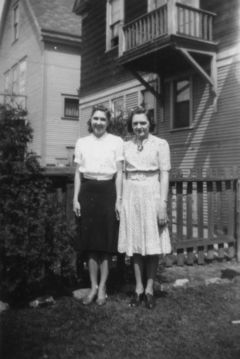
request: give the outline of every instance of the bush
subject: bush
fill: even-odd
[[[25,120],[25,113],[18,110],[2,108],[0,124],[0,244],[0,272],[1,276],[0,291],[3,297],[20,299],[30,295],[31,288],[56,273],[63,278],[75,276],[75,253],[72,245],[75,233],[74,227],[69,228],[66,222],[65,208],[62,203],[58,203],[53,184],[44,175],[36,156],[27,150],[29,142],[33,139],[33,132],[30,125]]]

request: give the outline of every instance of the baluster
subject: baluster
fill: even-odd
[[[140,18],[139,25],[139,45],[143,44],[142,43],[143,29],[142,21]]]
[[[199,239],[203,239],[204,234],[203,233],[203,182],[198,182],[197,185],[197,202],[198,220],[198,237]]]
[[[208,30],[207,32],[208,28],[208,16],[206,15],[204,15],[204,40],[207,40],[208,38]]]
[[[214,233],[214,229],[213,212],[213,183],[209,181],[207,183],[207,191],[208,209],[208,239],[213,239]]]
[[[210,15],[209,17],[208,22],[209,29],[208,34],[208,40],[211,41],[212,41],[213,37],[212,31],[213,25],[213,19]]]
[[[176,197],[177,203],[177,238],[180,242],[182,240],[183,236],[183,192],[183,182],[177,182],[177,193]]]
[[[192,182],[188,182],[187,185],[187,239],[192,239],[192,204]]]

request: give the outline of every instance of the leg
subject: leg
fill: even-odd
[[[138,295],[142,293],[144,291],[143,280],[143,258],[142,256],[138,254],[134,254],[133,257],[133,264],[135,277],[136,283],[136,287],[135,291]]]
[[[159,260],[159,256],[157,255],[151,255],[146,257],[146,271],[147,281],[145,291],[145,293],[149,293],[149,294],[153,295],[153,289],[154,281],[156,276],[158,265]]]
[[[89,255],[88,263],[90,280],[91,284],[91,288],[89,293],[85,299],[83,300],[83,304],[87,305],[91,303],[93,301],[97,294],[98,288],[98,257],[97,253],[93,252],[92,251]]]
[[[100,260],[100,281],[98,291],[98,297],[97,302],[100,306],[101,305],[105,304],[106,300],[106,283],[108,278],[109,272],[109,254],[107,253],[103,253]]]
[[[153,289],[154,281],[156,276],[158,265],[159,258],[158,255],[151,255],[146,257],[146,271],[147,281],[145,291],[145,304],[148,309],[153,309],[155,305],[155,302],[153,294]]]

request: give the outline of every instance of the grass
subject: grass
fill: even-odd
[[[184,289],[171,289],[165,297],[158,294],[156,308],[151,312],[144,307],[132,309],[128,307],[129,295],[125,292],[116,291],[110,296],[106,306],[99,308],[94,304],[85,308],[80,302],[71,297],[60,297],[53,306],[33,309],[29,308],[13,309],[1,314],[1,359],[77,359],[81,358],[88,359],[92,358],[97,359],[143,358],[150,359],[160,358],[165,359],[240,359],[240,326],[230,323],[235,319],[240,319],[240,281],[218,285],[200,286]]]

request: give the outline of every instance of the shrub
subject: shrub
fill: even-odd
[[[72,244],[75,232],[73,227],[69,228],[66,222],[65,209],[62,203],[58,202],[54,190],[53,184],[44,175],[36,156],[27,150],[29,142],[33,139],[33,132],[30,125],[25,119],[26,114],[18,110],[2,108],[0,124],[0,241],[0,272],[1,276],[0,291],[4,298],[20,298],[30,294],[32,286],[44,280],[57,271],[61,277],[68,277],[74,275],[75,271],[74,259],[75,253]]]

